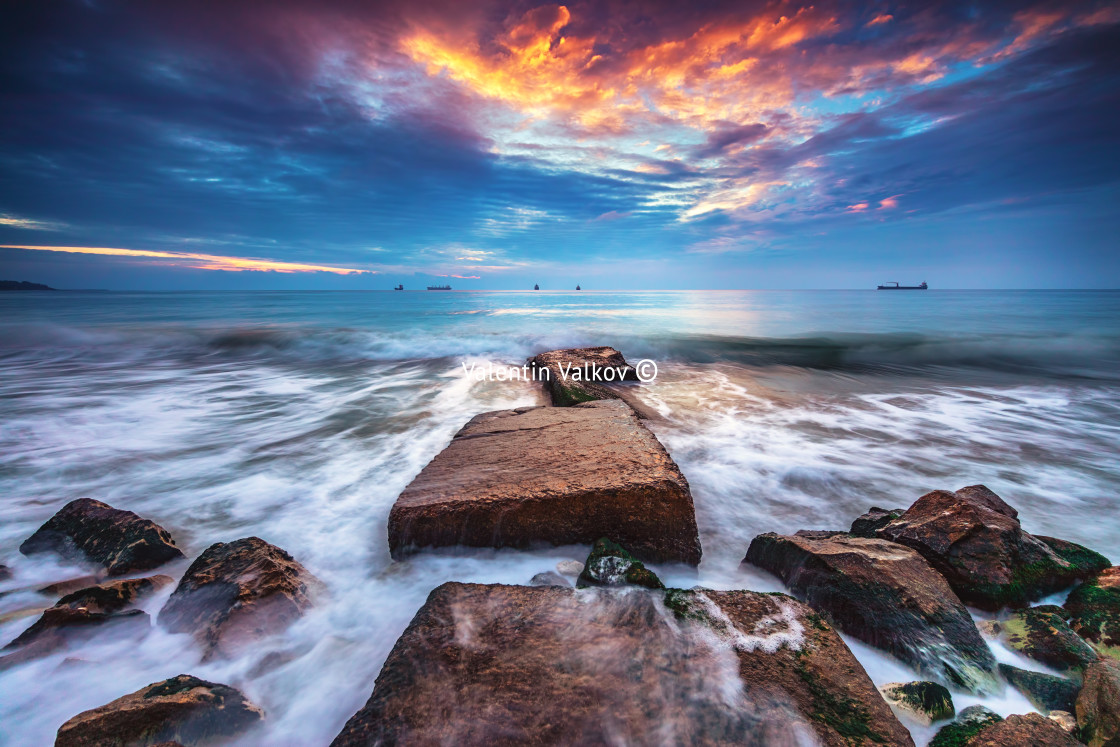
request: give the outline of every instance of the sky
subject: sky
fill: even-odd
[[[943,288],[1120,288],[1120,4],[1101,2],[749,2],[427,2],[420,0],[161,2],[37,0],[0,6],[0,279],[42,282],[59,288],[150,289],[383,289],[447,283],[458,289],[584,289],[868,288],[887,280]]]

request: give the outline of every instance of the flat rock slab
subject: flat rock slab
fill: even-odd
[[[851,747],[858,744],[913,745],[910,737],[838,635],[806,606],[788,596],[742,591],[611,589],[584,589],[447,583],[434,590],[390,653],[367,704],[353,716],[333,743],[337,747],[382,744],[448,745],[473,744],[683,744]]]
[[[527,364],[535,370],[534,379],[543,382],[554,406],[565,407],[583,402],[607,399],[625,399],[620,392],[611,388],[611,384],[626,381],[640,381],[637,372],[626,361],[620,352],[610,347],[596,347],[556,350],[539,354],[528,360]]]
[[[660,443],[625,403],[615,400],[589,402],[566,408],[534,407],[484,413],[473,418],[403,491],[390,513],[388,531],[391,554],[397,559],[421,547],[463,546],[524,548],[537,544],[590,544],[603,536],[622,544],[641,560],[699,564],[701,551],[692,498],[687,481]]]

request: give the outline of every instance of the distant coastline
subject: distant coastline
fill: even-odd
[[[0,291],[8,291],[31,290],[35,291],[48,290],[57,290],[44,284],[34,283],[23,281],[0,280]]]

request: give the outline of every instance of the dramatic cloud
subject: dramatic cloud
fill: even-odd
[[[822,266],[846,258],[821,237],[857,229],[906,264],[905,232],[913,238],[938,226],[989,231],[998,222],[1000,250],[1010,263],[1039,237],[1019,230],[1009,215],[1048,213],[1053,230],[1078,230],[1087,262],[1098,262],[1117,218],[1100,210],[1120,178],[1116,117],[1120,114],[1120,10],[1110,3],[925,3],[912,7],[841,2],[521,2],[454,3],[245,1],[230,4],[43,1],[9,4],[0,14],[0,240],[11,246],[110,246],[133,250],[129,260],[198,268],[260,262],[331,273],[362,270],[397,276],[458,277],[496,287],[524,286],[541,272],[577,277],[608,271],[615,283],[704,284],[730,276],[745,284],[783,256],[800,252]],[[665,271],[639,278],[621,268],[640,260],[659,260]],[[142,254],[155,245],[168,257]]]

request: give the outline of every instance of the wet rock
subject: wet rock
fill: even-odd
[[[150,619],[147,613],[140,610],[112,613],[93,612],[85,608],[73,608],[64,606],[50,608],[44,611],[38,620],[4,647],[5,651],[27,648],[14,658],[4,657],[0,664],[0,669],[54,652],[66,646],[87,641],[96,635],[111,631],[115,635],[134,635],[146,633],[150,628]]]
[[[968,747],[1078,747],[1079,742],[1054,721],[1036,713],[1021,715],[1012,715],[1001,721],[986,727],[964,744]]]
[[[1002,624],[1001,638],[1008,646],[1037,661],[1063,671],[1081,669],[1099,658],[1093,648],[1073,632],[1061,616],[1042,609],[1033,608],[1016,612]]]
[[[69,594],[75,591],[97,585],[103,578],[96,575],[84,575],[52,583],[44,586],[37,589],[38,593],[50,596],[57,597]]]
[[[237,736],[256,724],[264,717],[263,711],[234,688],[205,681],[189,675],[181,675],[147,686],[100,707],[78,714],[60,727],[55,743],[56,747],[118,747],[122,745],[157,745],[161,743],[199,744],[215,742]]]
[[[987,610],[997,610],[1005,606],[1024,606],[1034,599],[1062,589],[1107,567],[1108,559],[1080,546],[1056,540],[1045,541],[1022,531],[1016,511],[986,487],[978,485],[964,488],[955,493],[939,490],[923,495],[901,516],[877,530],[875,536],[911,547],[923,555],[946,579],[963,602]]]
[[[598,586],[619,586],[627,584],[662,590],[664,586],[658,577],[624,548],[608,539],[602,538],[595,542],[577,582],[577,587]]]
[[[554,406],[565,407],[589,401],[621,398],[619,393],[610,389],[608,385],[613,382],[638,381],[637,373],[625,360],[621,353],[609,346],[548,351],[529,359],[527,363],[534,372],[535,379],[543,382]]]
[[[875,537],[875,532],[899,517],[907,510],[903,508],[887,509],[872,507],[867,512],[856,519],[851,526],[850,533],[858,537]]]
[[[534,575],[530,581],[530,585],[535,586],[555,586],[570,587],[572,584],[567,578],[553,571],[546,571]]]
[[[584,566],[582,562],[575,560],[564,560],[558,562],[556,568],[557,572],[565,576],[577,576],[583,572]]]
[[[1087,667],[1084,677],[1083,686],[1076,703],[1076,715],[1082,737],[1090,747],[1113,747],[1120,742],[1120,662],[1110,659],[1103,659]]]
[[[83,588],[65,595],[56,603],[55,607],[86,608],[91,612],[109,613],[122,610],[136,603],[139,599],[173,583],[173,579],[165,575],[156,575],[144,578],[121,580]]]
[[[679,743],[791,745],[815,743],[835,747],[863,744],[913,745],[912,740],[837,634],[807,607],[787,596],[741,591],[610,589],[576,589],[447,583],[434,590],[391,651],[366,705],[352,717],[332,744],[337,746],[381,744],[650,744]]]
[[[1120,660],[1120,566],[1113,566],[1075,588],[1067,598],[1064,607],[1068,614],[1070,628],[1088,641],[1101,653]]]
[[[879,689],[885,699],[899,710],[904,711],[923,724],[928,725],[936,721],[954,718],[955,710],[949,690],[939,683],[924,681],[916,681],[907,683],[891,683],[881,686]]]
[[[1008,683],[1025,695],[1034,707],[1045,713],[1053,711],[1063,711],[1072,712],[1081,686],[1078,681],[1039,672],[1025,670],[1006,664],[1000,663],[999,670]]]
[[[759,535],[752,542],[744,560],[779,576],[794,594],[828,616],[839,628],[856,638],[887,651],[916,668],[921,674],[967,689],[989,691],[995,687],[995,660],[968,613],[941,576],[915,550],[883,540],[855,537],[842,533],[808,533],[786,536],[770,533]]]
[[[119,510],[95,500],[84,498],[69,502],[20,546],[20,552],[26,555],[47,552],[54,552],[74,561],[85,561],[103,566],[110,577],[152,569],[183,556],[168,532],[160,526],[129,511]]]
[[[478,547],[527,547],[537,544],[588,544],[609,535],[643,560],[699,564],[701,553],[691,494],[685,478],[655,437],[623,402],[599,401],[566,408],[536,407],[485,413],[474,417],[401,493],[389,516],[389,545],[394,559],[421,548],[460,545]]]
[[[281,631],[311,607],[313,593],[321,586],[320,582],[287,552],[256,537],[249,537],[226,543],[215,543],[192,563],[159,615],[158,623],[170,632],[195,634],[203,644],[208,654],[230,654],[247,643]]]
[[[10,579],[12,576],[12,571],[6,566],[0,563],[0,581],[4,581]]]
[[[966,747],[985,729],[1002,721],[1002,717],[984,706],[976,705],[962,710],[953,722],[941,728],[929,743],[928,747]]]
[[[1054,721],[1066,732],[1071,734],[1078,729],[1076,718],[1071,712],[1058,710],[1052,710],[1047,714],[1047,718]]]

